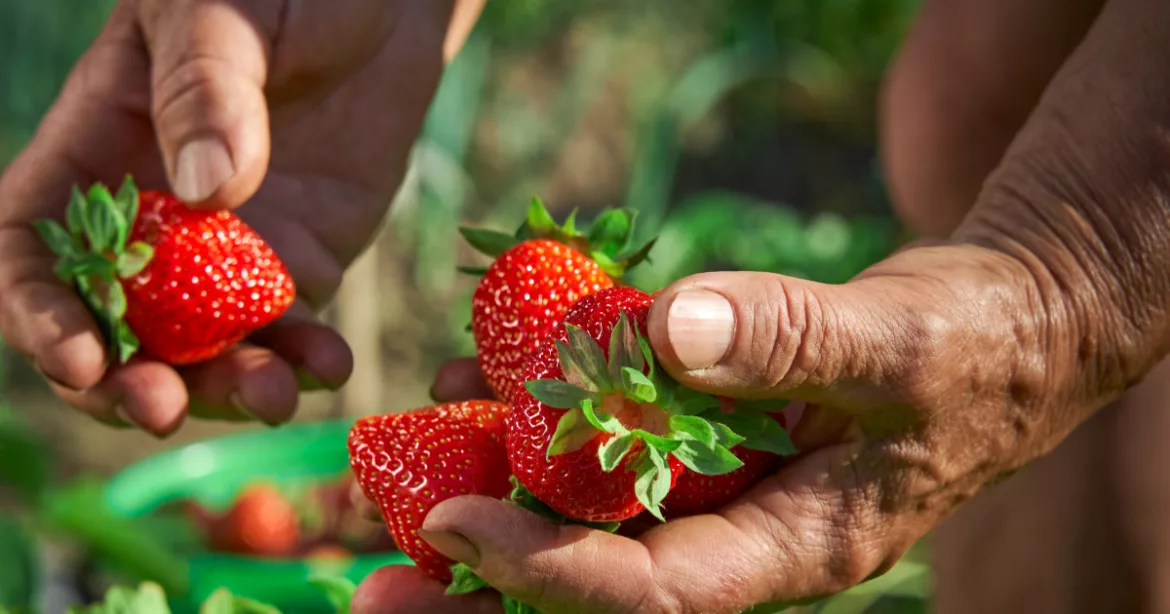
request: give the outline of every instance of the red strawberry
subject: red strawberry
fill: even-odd
[[[115,196],[98,183],[84,196],[76,188],[66,213],[66,227],[48,219],[36,222],[37,231],[60,258],[56,271],[65,280],[75,284],[97,317],[118,360],[123,362],[137,351],[168,364],[185,365],[209,360],[284,314],[295,298],[294,284],[283,264],[264,240],[232,212],[195,212],[167,193],[150,191],[139,194],[129,176]]]
[[[255,484],[247,488],[239,495],[226,515],[213,521],[210,526],[209,545],[216,551],[272,557],[282,557],[291,554],[297,547],[301,537],[299,519],[296,509],[280,491],[268,484]]]
[[[416,534],[426,515],[437,504],[455,496],[477,494],[499,498],[507,496],[512,489],[504,444],[503,422],[509,410],[508,406],[494,401],[468,401],[441,404],[404,413],[366,417],[358,421],[350,432],[348,442],[351,466],[366,496],[378,505],[398,547],[422,569],[435,578],[448,583],[452,562],[431,547]]]
[[[645,509],[661,518],[661,504],[684,467],[709,475],[731,472],[742,464],[727,448],[744,440],[720,422],[719,400],[679,386],[657,370],[649,346],[642,335],[652,298],[633,288],[611,288],[583,299],[567,313],[564,326],[542,343],[523,373],[524,386],[516,391],[513,413],[507,421],[507,447],[513,473],[518,481],[540,501],[569,519],[590,522],[613,522],[632,518]]]
[[[525,224],[515,235],[479,230],[464,230],[463,234],[474,247],[495,258],[493,263],[486,269],[473,297],[471,329],[475,338],[479,363],[485,378],[498,399],[509,402],[520,382],[520,373],[536,345],[560,324],[567,310],[581,298],[612,286],[625,271],[645,258],[653,241],[634,251],[627,250],[633,228],[634,214],[624,209],[608,210],[599,216],[588,236],[577,233],[572,215],[563,227],[557,225],[539,200],[534,200]]]
[[[664,500],[665,517],[669,519],[711,512],[731,502],[755,485],[762,479],[778,470],[785,460],[780,454],[767,450],[753,449],[741,444],[731,448],[731,452],[744,464],[736,470],[721,475],[705,475],[687,470],[679,477],[676,484]],[[783,417],[779,412],[767,414],[783,429]],[[724,399],[724,412],[730,408],[729,399]],[[785,446],[786,436],[778,439],[780,446]],[[796,452],[794,447],[789,452]]]
[[[523,242],[500,255],[490,267],[473,294],[472,325],[480,368],[498,399],[510,400],[519,382],[520,370],[541,339],[549,335],[562,320],[569,308],[583,297],[613,286],[614,282],[591,258],[557,241],[540,239]]]

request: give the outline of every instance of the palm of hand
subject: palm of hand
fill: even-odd
[[[11,259],[0,279],[6,304],[0,311],[0,327],[13,347],[28,356],[54,383],[54,390],[69,403],[106,422],[132,422],[160,434],[178,427],[187,408],[201,416],[236,419],[250,415],[272,423],[285,420],[295,408],[298,384],[338,386],[347,378],[352,360],[342,339],[316,322],[311,309],[321,307],[337,289],[345,268],[372,239],[401,179],[409,150],[435,89],[442,66],[443,31],[395,26],[420,20],[409,11],[434,11],[421,3],[351,0],[349,9],[291,4],[282,11],[249,16],[255,35],[276,43],[268,47],[264,99],[248,109],[249,96],[227,94],[241,116],[270,131],[271,152],[266,169],[263,152],[235,160],[238,175],[254,177],[258,188],[250,199],[238,190],[230,197],[247,200],[238,213],[273,245],[297,281],[299,302],[285,319],[243,347],[205,365],[178,370],[144,360],[106,371],[99,341],[79,301],[53,286],[50,255],[37,241],[28,224],[38,217],[62,217],[70,186],[102,182],[115,186],[130,172],[142,188],[169,189],[157,124],[169,114],[192,114],[206,79],[204,72],[232,58],[201,57],[176,62],[184,68],[164,73],[157,42],[147,40],[140,7],[128,2],[118,6],[105,31],[74,70],[34,142],[10,168],[0,186],[6,206],[0,213],[0,251]],[[165,25],[154,26],[154,38],[170,34]],[[228,69],[246,70],[246,61]],[[229,123],[227,130],[249,131]]]

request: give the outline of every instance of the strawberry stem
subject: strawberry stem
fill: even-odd
[[[127,304],[122,281],[139,275],[154,257],[153,247],[141,242],[128,243],[128,238],[139,211],[139,193],[131,177],[127,176],[115,196],[102,184],[94,184],[85,195],[75,186],[66,210],[64,226],[54,220],[37,220],[33,224],[40,237],[59,259],[53,271],[65,282],[75,287],[99,324],[112,354],[120,362],[124,362],[139,350],[139,341],[124,321]]]
[[[492,230],[461,228],[460,232],[468,243],[485,255],[495,258],[512,247],[528,240],[537,239],[548,239],[558,241],[587,255],[595,261],[601,269],[616,280],[620,280],[628,270],[647,260],[650,251],[655,243],[654,239],[637,246],[632,245],[637,214],[635,210],[624,208],[609,208],[602,211],[591,224],[588,234],[581,233],[576,226],[576,210],[570,213],[563,224],[558,225],[542,201],[534,196],[523,224],[512,234]],[[478,268],[460,268],[462,272],[474,275],[482,275]]]
[[[549,457],[575,451],[600,434],[609,435],[598,448],[598,460],[603,471],[611,472],[622,466],[635,472],[635,495],[653,516],[663,520],[661,504],[670,488],[671,478],[668,459],[672,457],[694,472],[706,475],[724,475],[744,465],[730,450],[737,445],[784,455],[797,452],[786,432],[768,413],[783,407],[783,402],[745,404],[745,411],[724,412],[718,399],[679,384],[658,368],[648,341],[622,312],[608,341],[609,357],[607,361],[601,347],[586,331],[566,323],[568,342],[556,341],[564,379],[541,379],[523,384],[535,399],[550,407],[564,410],[545,454]],[[665,414],[665,424],[650,428],[629,428],[619,417],[604,410],[608,406],[627,407],[628,402],[641,409]]]

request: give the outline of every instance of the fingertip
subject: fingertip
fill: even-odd
[[[475,357],[459,358],[444,363],[437,371],[434,384],[431,390],[431,396],[438,402],[446,402],[476,399],[489,399],[494,398],[494,394],[484,378]]]
[[[291,366],[269,349],[247,345],[240,345],[208,362],[183,368],[182,374],[198,403],[196,408],[202,418],[227,419],[253,418],[270,425],[277,425],[288,421],[295,413],[299,398],[298,379]]]
[[[249,341],[270,349],[292,366],[301,387],[307,390],[321,389],[336,390],[342,387],[352,374],[354,366],[353,353],[347,342],[333,329],[316,321],[295,317],[286,317],[252,336]]]
[[[159,438],[168,437],[181,427],[186,417],[189,400],[185,383],[174,369],[161,363],[137,359],[112,371],[103,386],[111,390],[110,396],[115,397],[114,414]]]

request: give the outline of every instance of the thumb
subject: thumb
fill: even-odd
[[[264,90],[272,40],[279,27],[281,3],[252,0],[145,0],[140,3],[140,20],[151,59],[153,120],[170,184],[175,195],[189,204],[201,208],[238,207],[255,193],[263,178],[269,159],[269,118]]]
[[[877,385],[896,375],[893,371],[906,361],[892,360],[911,349],[911,315],[894,288],[882,289],[871,283],[864,289],[851,285],[828,285],[773,274],[753,272],[704,273],[682,279],[659,293],[648,316],[649,338],[664,369],[682,384],[706,392],[740,398],[799,398],[813,402],[854,407],[887,401]]]

